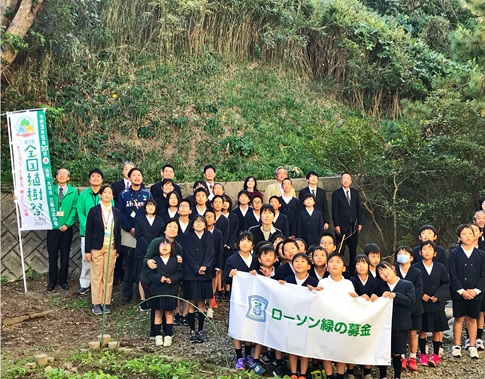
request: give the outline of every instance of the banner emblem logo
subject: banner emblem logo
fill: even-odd
[[[266,309],[269,303],[266,299],[261,296],[256,295],[248,296],[248,310],[246,314],[246,317],[252,320],[260,322],[266,322]]]

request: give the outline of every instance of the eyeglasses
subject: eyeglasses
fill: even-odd
[[[332,242],[320,242],[320,245],[326,246],[333,245],[335,244]]]

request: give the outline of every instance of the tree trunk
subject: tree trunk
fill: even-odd
[[[32,25],[38,12],[39,11],[44,0],[36,0],[34,5],[32,0],[21,0],[14,17],[6,29],[6,32],[21,39],[23,39]],[[13,50],[7,46],[1,53],[1,72],[3,72],[14,60],[18,52]],[[8,19],[3,15],[8,6],[12,8],[18,4],[18,0],[3,0],[1,9],[2,13],[2,27],[6,26]]]

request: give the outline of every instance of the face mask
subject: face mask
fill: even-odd
[[[404,264],[410,261],[410,257],[407,255],[398,255],[397,258],[397,262],[401,264]]]

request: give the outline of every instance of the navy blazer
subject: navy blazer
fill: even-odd
[[[326,191],[323,189],[318,187],[316,188],[315,203],[315,209],[321,212],[323,216],[324,223],[329,223],[329,214],[327,198]],[[299,199],[302,203],[305,195],[311,193],[308,186],[299,191]]]
[[[155,216],[152,226],[148,221],[146,215],[142,215],[135,219],[135,238],[137,242],[135,250],[135,258],[143,258],[147,251],[148,247],[150,243],[154,238],[162,236],[164,225],[163,219],[159,216]]]
[[[438,262],[433,262],[433,267],[430,275],[427,271],[423,261],[413,266],[422,272],[423,286],[423,294],[426,294],[431,297],[434,296],[438,298],[438,302],[433,302],[430,300],[426,301],[422,301],[424,312],[437,312],[445,309],[446,301],[449,294],[450,282],[449,276],[446,267],[442,264]]]
[[[153,184],[150,188],[150,192],[151,192],[154,199],[157,199],[163,196],[162,183],[163,179]],[[174,183],[173,188],[174,186],[174,192],[176,192],[180,197],[180,199],[182,199],[182,195],[180,186]]]
[[[220,232],[221,230],[222,236],[223,246],[227,244],[229,237],[229,229],[230,227],[228,218],[226,217],[221,213],[219,217],[216,221],[215,226]]]
[[[249,272],[253,270],[259,271],[260,265],[258,259],[255,255],[251,255],[252,259],[251,263],[249,268],[242,258],[238,251],[236,252],[229,257],[228,257],[225,264],[223,277],[224,279],[224,283],[228,284],[232,284],[232,277],[228,277],[232,269],[236,269],[242,272]]]
[[[314,287],[317,287],[318,285],[318,280],[313,277],[309,275],[307,279],[301,284],[301,286],[305,286],[310,285]],[[294,284],[296,285],[297,284],[296,279],[296,275],[294,274],[289,276],[284,279],[287,283]]]
[[[380,280],[376,278],[369,272],[368,278],[365,284],[363,284],[359,277],[356,275],[349,278],[349,280],[353,283],[355,291],[360,297],[365,294],[370,297],[372,294],[379,295]]]
[[[288,219],[289,229],[290,236],[296,236],[296,222],[298,213],[304,208],[300,200],[296,198],[292,198],[288,204],[284,201],[282,196],[279,197],[281,205],[279,212],[286,215]]]
[[[103,247],[105,226],[104,224],[101,207],[101,203],[89,209],[87,217],[86,224],[85,247],[85,252],[89,253],[92,249],[99,250]],[[120,212],[117,208],[113,206],[112,211],[114,223],[113,232],[113,242],[115,250],[119,253],[121,252],[121,217]]]
[[[320,240],[320,236],[324,233],[324,222],[322,213],[318,210],[314,209],[311,216],[305,208],[298,213],[296,224],[296,237],[302,238],[306,242],[307,246],[314,245],[318,245]]]
[[[183,276],[183,272],[181,264],[177,263],[177,256],[170,256],[166,265],[163,261],[159,254],[153,258],[158,267],[152,270],[148,268],[151,286],[150,292],[150,296],[163,295],[167,295],[178,296],[179,285]],[[171,279],[171,283],[169,284],[165,282],[163,283],[159,282],[163,276]]]
[[[239,235],[239,233],[245,230],[245,215],[243,215],[239,207],[237,207],[232,210],[232,213],[236,215],[238,219],[238,228],[237,235]],[[251,211],[251,207],[248,207],[246,214]]]
[[[266,241],[263,233],[261,229],[261,225],[256,225],[247,230],[253,234],[253,246],[256,246],[259,242]],[[270,233],[269,237],[267,240],[268,242],[272,243],[277,236],[281,236],[282,234],[280,230],[276,228],[275,229],[274,233]]]
[[[281,231],[282,235],[286,238],[288,238],[290,234],[289,233],[289,226],[288,219],[286,215],[280,212],[278,214],[278,218],[273,223],[274,226]]]
[[[167,208],[158,212],[158,214],[163,220],[164,224],[166,224],[170,218],[172,218],[168,212],[168,208]],[[180,217],[178,211],[174,216],[173,218],[177,219]]]
[[[415,290],[415,299],[416,299],[412,313],[414,315],[419,315],[424,312],[422,303],[420,300],[423,294],[423,282],[422,275],[421,271],[412,265],[411,265],[405,277],[402,276],[399,266],[396,266],[396,273],[399,278],[404,279],[413,283]]]
[[[244,219],[244,226],[243,230],[248,230],[253,226],[261,225],[260,224],[260,220],[257,220],[252,208],[250,208],[246,214],[245,218]]]
[[[147,261],[159,255],[159,246],[161,241],[163,237],[157,237],[151,241],[148,247],[145,255],[143,259],[142,268],[140,276],[140,281],[146,284],[150,284],[150,277],[151,271],[147,265]],[[172,242],[172,248],[176,254],[183,257],[183,250],[181,245],[177,242]]]
[[[232,212],[229,212],[227,217],[229,221],[229,235],[228,240],[226,244],[226,246],[224,246],[224,254],[231,254],[236,250],[236,246],[235,245],[239,231],[239,220],[236,214]]]
[[[215,227],[212,232],[208,232],[213,234],[214,252],[214,259],[212,265],[212,267],[213,271],[216,267],[217,268],[221,270],[223,269],[222,264],[222,258],[224,249],[223,240],[223,235],[221,231]]]
[[[332,193],[332,215],[334,227],[339,226],[341,230],[341,234],[349,234],[355,230],[357,226],[362,224],[362,212],[360,196],[359,192],[355,188],[350,188],[351,203],[349,207],[346,195],[342,187]]]
[[[287,277],[295,274],[289,262],[286,262],[276,268],[275,275],[273,278],[279,280],[283,280]]]
[[[467,258],[461,246],[450,252],[449,261],[449,272],[451,284],[451,297],[457,299],[462,298],[463,297],[456,292],[461,289],[467,290],[477,288],[483,291],[473,300],[482,301],[485,288],[485,253],[482,251],[474,248],[470,258]]]
[[[414,306],[415,298],[415,292],[413,284],[409,281],[400,278],[393,291],[397,295],[393,300],[392,329],[395,330],[410,330],[412,326],[411,312]],[[379,296],[382,296],[383,292],[390,291],[388,284],[380,280]]]
[[[432,259],[435,262],[439,262],[448,267],[448,263],[447,256],[446,252],[444,248],[440,246],[436,246],[436,257]],[[420,253],[421,249],[421,246],[417,246],[413,248],[414,257],[413,264],[416,264],[422,261],[422,257]]]
[[[202,281],[212,280],[212,269],[211,269],[214,259],[214,246],[212,233],[205,230],[201,238],[198,237],[195,231],[192,229],[186,233],[182,234],[182,239],[181,243],[183,250],[183,269],[184,273],[183,280]],[[198,272],[201,266],[207,267],[204,275],[199,275]]]

